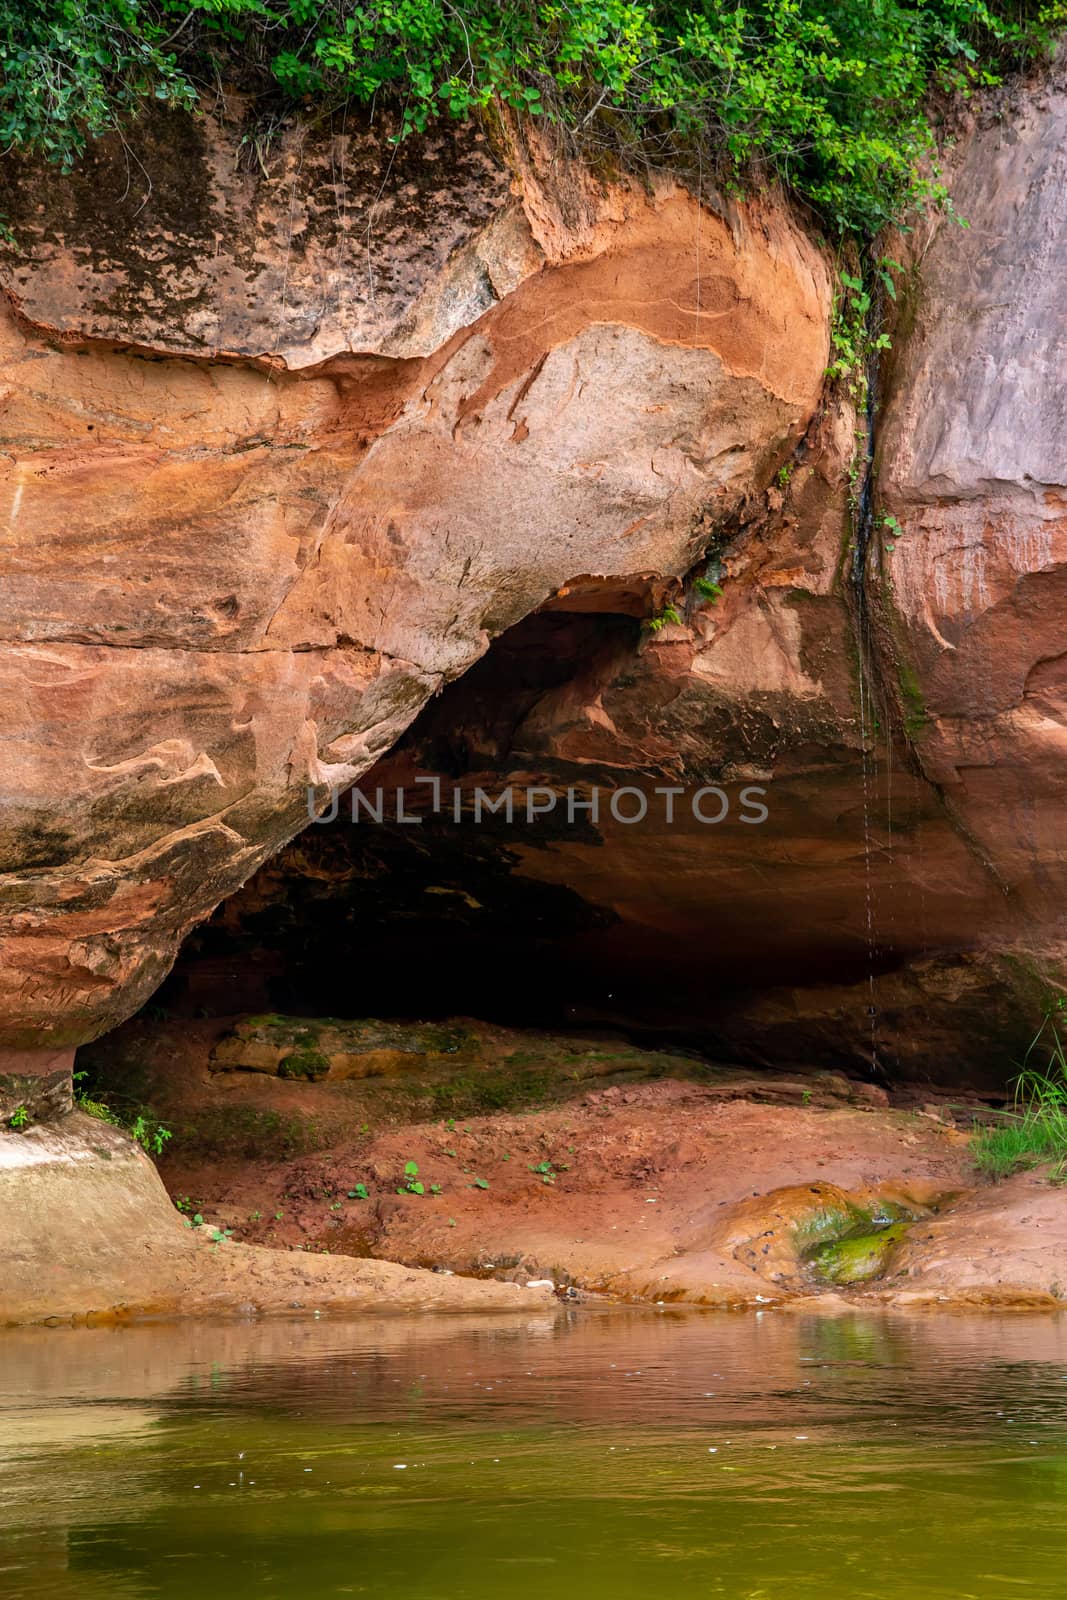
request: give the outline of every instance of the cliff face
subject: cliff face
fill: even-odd
[[[793,451],[819,407],[831,292],[824,260],[781,209],[741,207],[725,222],[670,186],[651,192],[566,180],[527,156],[517,182],[477,135],[458,133],[381,163],[381,133],[295,132],[251,153],[239,122],[166,118],[144,129],[139,154],[148,179],[122,177],[124,153],[103,146],[75,181],[23,168],[8,176],[6,202],[17,242],[3,269],[3,585],[0,597],[0,706],[5,754],[0,825],[0,1038],[11,1075],[57,1064],[56,1050],[100,1034],[150,995],[189,929],[307,823],[307,790],[352,782],[392,745],[431,695],[467,669],[499,634],[576,579],[639,587],[686,571],[704,548],[709,521],[737,519]],[[25,1081],[14,1075],[6,1098],[26,1099]]]
[[[636,1022],[710,1043],[734,1059],[831,1063],[886,1073],[996,1085],[1011,1073],[1067,967],[1065,823],[1067,812],[1067,578],[1064,245],[1067,234],[1067,91],[1050,82],[964,131],[950,172],[955,208],[970,226],[934,218],[911,244],[889,368],[880,384],[873,503],[863,599],[847,583],[857,523],[848,501],[855,421],[846,407],[821,413],[774,484],[755,478],[742,518],[709,524],[722,560],[722,598],[680,602],[682,620],[638,641],[635,629],[589,639],[551,618],[516,635],[423,716],[404,745],[368,775],[371,789],[435,770],[465,791],[532,782],[637,787],[650,808],[640,827],[602,813],[597,824],[487,839],[438,824],[420,866],[403,828],[369,841],[343,825],[306,835],[221,913],[203,948],[217,956],[272,940],[278,974],[306,961],[306,982],[324,999],[322,972],[367,961],[368,1001],[426,926],[420,957],[450,948],[449,983],[477,965],[536,971],[589,1020]],[[762,827],[698,825],[684,804],[668,826],[657,785],[763,784],[770,816]],[[549,610],[627,610],[626,596],[575,587]],[[366,920],[385,932],[376,956],[359,944]],[[560,922],[557,939],[541,935],[546,915]]]
[[[513,892],[564,890],[588,912],[565,952],[590,979],[622,978],[628,999],[591,1002],[589,1013],[680,1025],[737,1056],[818,1059],[901,1072],[1003,1072],[1067,954],[1063,929],[1067,712],[1063,247],[1067,217],[1067,92],[1052,84],[960,143],[951,183],[966,230],[938,219],[919,240],[878,420],[874,527],[862,604],[848,588],[856,418],[823,396],[832,293],[826,262],[784,209],[763,202],[716,214],[675,188],[600,184],[518,144],[508,168],[480,134],[456,129],[395,149],[382,129],[291,130],[268,141],[232,117],[159,115],[139,131],[139,174],[106,142],[69,181],[22,166],[4,178],[16,240],[3,265],[3,539],[0,638],[4,764],[0,821],[0,1042],[11,1104],[24,1103],[29,1073],[62,1098],[63,1049],[97,1035],[139,1006],[163,978],[184,936],[307,824],[307,792],[431,771],[443,743],[460,786],[506,781],[763,785],[770,817],[762,827],[611,820],[498,852],[494,940]],[[218,925],[240,944],[267,902],[307,941],[299,905],[310,875],[351,895],[355,843],[316,829],[226,909]],[[722,598],[677,600],[681,620],[641,638],[618,619],[656,609],[710,546],[721,564]],[[541,610],[430,710],[390,756],[426,703],[480,660],[494,639]],[[474,856],[449,845],[459,902]]]
[[[1007,116],[973,129],[957,162],[952,191],[966,230],[945,219],[920,244],[912,317],[895,364],[879,464],[879,479],[886,509],[898,519],[902,533],[885,541],[880,587],[884,618],[903,668],[917,766],[998,887],[1004,909],[999,921],[1034,955],[1044,953],[1063,974],[1067,952],[1067,629],[1067,325],[1065,319],[1067,220],[1067,91],[1061,77],[1010,106]],[[981,941],[995,937],[988,925],[978,925]]]

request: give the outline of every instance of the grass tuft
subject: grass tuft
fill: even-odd
[[[997,1122],[976,1131],[971,1141],[976,1163],[983,1174],[995,1180],[1024,1169],[1050,1162],[1057,1163],[1049,1178],[1056,1183],[1067,1182],[1067,1051],[1055,1025],[1048,1016],[1027,1051],[1026,1061],[1043,1043],[1049,1054],[1044,1070],[1025,1066],[1014,1083],[1014,1102],[1011,1109],[998,1114]]]

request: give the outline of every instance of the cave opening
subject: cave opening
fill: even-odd
[[[245,1012],[406,1020],[472,1017],[515,1028],[608,1031],[755,1064],[813,1061],[868,1075],[865,981],[900,958],[893,949],[872,952],[862,921],[855,847],[840,851],[841,826],[858,840],[862,825],[835,765],[804,744],[787,754],[784,816],[769,798],[769,712],[740,719],[720,695],[689,704],[685,682],[671,672],[674,646],[640,621],[647,596],[607,591],[617,610],[541,609],[499,636],[478,664],[429,703],[398,744],[330,808],[192,934],[153,1005],[176,1015],[214,1016]],[[836,1043],[824,1020],[745,1025],[764,994],[825,984],[829,976],[849,996],[854,1015]],[[798,841],[798,807],[819,800]]]

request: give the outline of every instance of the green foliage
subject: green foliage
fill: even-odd
[[[85,1114],[123,1129],[151,1156],[158,1158],[163,1154],[166,1144],[172,1137],[172,1131],[161,1123],[150,1111],[143,1107],[118,1109],[103,1100],[94,1098],[90,1092],[81,1086],[88,1076],[84,1070],[73,1073],[75,1107]]]
[[[1051,1182],[1067,1182],[1067,1051],[1050,1011],[1027,1051],[1026,1063],[1039,1048],[1048,1053],[1045,1068],[1025,1066],[1014,1083],[1014,1104],[1011,1110],[1000,1114],[995,1124],[977,1129],[971,1141],[977,1167],[987,1176],[998,1180],[1013,1172],[1051,1161],[1057,1163],[1050,1175]],[[1061,999],[1055,1009],[1062,1011],[1065,1005]]]
[[[405,1192],[415,1195],[422,1196],[427,1192],[426,1186],[419,1178],[419,1164],[413,1160],[409,1160],[405,1165],[403,1186],[396,1189],[396,1193],[401,1194]],[[439,1195],[442,1191],[441,1185],[437,1182],[429,1184],[429,1192],[434,1195]],[[361,1198],[367,1198],[367,1191],[361,1183],[356,1189],[362,1191]],[[350,1198],[354,1196],[350,1193]]]
[[[565,1164],[558,1167],[553,1165],[552,1161],[547,1158],[536,1164],[530,1164],[529,1169],[532,1173],[541,1176],[543,1184],[550,1186],[554,1185],[556,1177],[563,1171],[569,1170]]]
[[[195,83],[225,78],[313,103],[391,101],[398,108],[401,137],[440,116],[465,117],[502,107],[555,120],[593,152],[608,148],[628,158],[692,165],[731,181],[779,177],[816,208],[832,231],[873,234],[916,202],[942,195],[927,160],[932,143],[922,104],[931,89],[963,91],[996,81],[1003,68],[1047,48],[1066,11],[1059,0],[751,0],[731,6],[680,0],[0,0],[0,136],[5,147],[35,148],[69,165],[89,137],[117,123],[147,96],[190,104]]]
[[[14,1110],[9,1120],[9,1126],[14,1129],[19,1129],[27,1125],[30,1120],[30,1115],[25,1105],[21,1105]]]
[[[657,634],[668,624],[684,625],[685,617],[678,605],[669,602],[660,613],[644,619],[642,626],[648,633]],[[723,596],[723,587],[706,571],[692,580],[692,592],[702,600],[714,604]],[[714,564],[712,569],[718,576],[722,576],[718,565]]]
[[[172,1131],[160,1123],[154,1117],[137,1114],[128,1125],[128,1130],[133,1138],[150,1154],[158,1157],[162,1155],[166,1144],[172,1137]]]
[[[213,1225],[208,1228],[208,1237],[213,1245],[219,1245],[226,1242],[232,1237],[233,1229],[229,1227],[222,1229]],[[199,1229],[205,1226],[205,1220],[202,1214],[198,1212],[191,1219],[187,1216],[183,1217],[185,1227],[192,1229]],[[256,1220],[260,1214],[256,1213],[251,1220]],[[179,1203],[178,1210],[183,1209]]]
[[[306,1046],[287,1055],[278,1066],[278,1076],[287,1079],[302,1079],[312,1082],[318,1081],[327,1076],[330,1069],[330,1059],[321,1051],[311,1046]]]
[[[402,1189],[397,1187],[397,1193],[406,1192],[420,1196],[425,1193],[424,1184],[418,1179],[419,1169],[418,1163],[410,1159],[405,1165],[404,1172],[405,1181]]]
[[[683,617],[674,605],[667,605],[661,613],[646,619],[643,625],[649,632],[656,633],[669,623],[678,624],[683,624]]]
[[[86,139],[113,127],[118,119],[148,96],[187,106],[195,103],[195,89],[165,47],[164,6],[145,7],[129,0],[0,0],[0,147],[37,149],[68,168],[85,146]]]
[[[845,382],[854,399],[861,405],[866,393],[867,369],[872,356],[890,346],[890,339],[885,333],[872,331],[870,315],[872,304],[871,290],[860,276],[841,270],[831,326],[832,357],[826,376]],[[879,277],[885,276],[891,283],[885,264],[888,258],[883,258],[876,270]]]

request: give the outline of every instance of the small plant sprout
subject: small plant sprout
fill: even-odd
[[[845,381],[849,392],[856,401],[862,402],[866,395],[867,378],[866,373],[867,364],[876,354],[890,346],[889,336],[883,332],[875,333],[869,326],[872,301],[871,293],[861,277],[842,270],[840,274],[840,289],[835,301],[831,332],[832,360],[826,371],[828,378]]]
[[[365,1200],[369,1198],[369,1193],[366,1184],[360,1182],[347,1192],[347,1199],[354,1199]]]
[[[670,604],[665,606],[662,612],[645,620],[643,625],[652,633],[657,633],[669,623],[674,624],[683,624],[683,618],[675,606]]]
[[[487,1179],[479,1177],[474,1178],[471,1186],[479,1189],[486,1190],[490,1187]]]
[[[136,1142],[149,1154],[157,1156],[162,1155],[165,1145],[172,1137],[172,1131],[151,1118],[138,1114],[129,1127],[129,1132]]]
[[[30,1115],[25,1105],[21,1105],[14,1110],[9,1120],[9,1125],[11,1128],[18,1129],[27,1125],[30,1120]]]
[[[418,1178],[419,1168],[418,1163],[410,1159],[405,1165],[404,1176],[405,1180],[403,1189],[398,1188],[397,1193],[407,1192],[416,1195],[422,1195],[426,1192],[424,1185]]]
[[[876,269],[877,275],[890,299],[896,302],[897,294],[893,273],[903,273],[905,269],[902,263],[886,256],[881,258]]]

